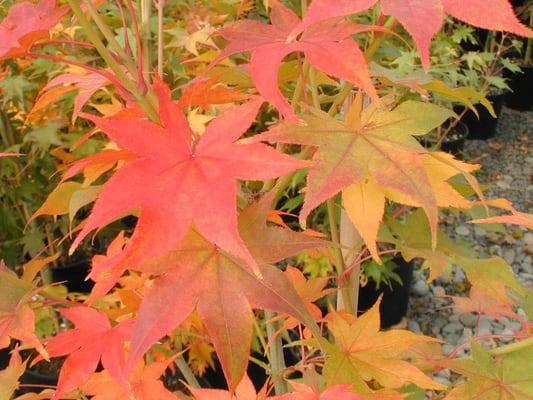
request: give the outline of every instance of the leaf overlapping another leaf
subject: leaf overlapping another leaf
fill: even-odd
[[[317,334],[317,328],[312,318],[290,283],[277,268],[266,265],[258,265],[262,278],[258,277],[250,271],[246,264],[220,249],[192,229],[178,248],[160,259],[148,263],[142,268],[147,272],[158,275],[142,302],[132,341],[129,365],[131,367],[150,347],[158,339],[172,330],[187,318],[195,308],[206,325],[230,388],[234,389],[245,373],[253,330],[253,318],[252,307],[266,309],[288,314],[303,322]]]
[[[106,315],[92,308],[79,306],[68,309],[62,309],[61,313],[67,317],[74,324],[75,328],[61,333],[50,340],[46,347],[51,357],[68,356],[61,369],[58,382],[57,389],[52,400],[60,400],[62,395],[78,388],[88,381],[92,374],[96,369],[100,360],[104,367],[117,382],[122,383],[126,382],[125,369],[125,342],[131,339],[132,320],[126,321],[112,327]]]
[[[304,125],[295,125],[288,122],[280,123],[267,132],[253,137],[250,141],[267,141],[314,146],[318,149],[313,158],[308,177],[304,204],[300,214],[300,221],[303,225],[309,213],[320,204],[340,191],[344,191],[346,208],[375,258],[378,258],[375,242],[384,207],[385,197],[423,208],[430,222],[434,244],[436,240],[439,203],[450,199],[439,200],[437,194],[448,194],[453,191],[445,181],[450,177],[431,177],[428,164],[428,153],[413,136],[423,135],[441,124],[453,115],[450,111],[430,104],[407,100],[392,110],[385,110],[370,106],[363,111],[360,121],[351,121],[349,114],[347,122],[338,121],[324,112],[312,109],[302,116]]]
[[[380,0],[381,11],[386,15],[390,15],[396,18],[412,36],[420,52],[423,65],[427,68],[429,67],[429,46],[433,37],[441,28],[446,13],[466,23],[489,30],[504,31],[527,37],[533,36],[533,31],[521,23],[514,13],[511,3],[507,0],[492,0],[489,5],[486,0]],[[314,0],[301,24],[295,28],[292,33],[300,32],[315,24],[328,19],[358,13],[364,11],[378,3],[378,0],[338,0],[334,2],[327,0]]]
[[[122,119],[86,117],[91,120],[122,148],[133,154],[103,187],[87,222],[73,244],[72,249],[76,248],[87,234],[131,210],[139,209],[139,220],[134,233],[125,251],[116,257],[113,262],[133,268],[149,258],[161,256],[175,247],[193,225],[208,239],[224,250],[244,260],[252,269],[256,269],[256,263],[238,233],[236,201],[238,179],[252,180],[271,179],[307,165],[262,144],[239,144],[236,140],[252,125],[263,99],[254,99],[243,105],[230,108],[212,121],[203,135],[196,141],[180,106],[171,101],[169,91],[159,84],[157,90],[159,97],[162,126],[142,119]]]
[[[49,30],[53,28],[66,13],[69,8],[65,6],[56,8],[56,0],[41,0],[39,4],[33,4],[28,1],[19,3],[11,7],[8,15],[0,24],[0,36],[2,39],[0,46],[0,60],[11,58],[23,55],[35,41],[48,36]]]
[[[210,68],[232,54],[251,51],[250,72],[254,83],[260,94],[277,108],[281,115],[293,122],[299,121],[291,107],[278,88],[278,72],[281,63],[286,56],[294,52],[303,52],[310,64],[319,70],[338,78],[346,80],[361,88],[375,101],[378,97],[376,91],[371,80],[366,62],[363,54],[356,42],[351,39],[350,35],[361,30],[360,26],[341,21],[329,21],[315,26],[307,30],[296,40],[290,38],[290,32],[299,25],[300,20],[296,14],[276,0],[272,6],[271,17],[272,24],[268,25],[257,21],[249,20],[238,21],[220,31],[220,35],[230,41],[218,57],[210,64]]]

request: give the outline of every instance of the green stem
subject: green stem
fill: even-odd
[[[94,21],[105,38],[113,49],[123,61],[125,66],[134,77],[136,73],[136,66],[133,60],[127,55],[125,51],[115,38],[115,36],[106,23],[102,19],[97,10],[93,4],[91,0],[86,0],[85,2],[88,8],[90,14]],[[123,33],[127,36],[127,32]]]
[[[345,265],[341,250],[340,237],[336,216],[334,199],[333,198],[326,201],[328,217],[330,228],[331,238],[334,245],[333,249],[334,253],[335,263],[338,277],[343,276],[345,269]],[[355,314],[354,298],[352,298],[352,294],[349,288],[349,284],[344,283],[338,288],[342,299],[343,309],[351,314]]]
[[[201,386],[187,363],[184,359],[183,356],[178,356],[174,361],[175,364],[178,368],[182,374],[184,378],[189,385],[194,388],[201,388]]]
[[[147,100],[133,81],[126,74],[112,56],[99,37],[97,33],[93,28],[81,9],[78,0],[67,0],[67,1],[91,42],[94,44],[96,49],[105,62],[110,67],[121,82],[132,94],[141,107],[144,109],[150,119],[157,122],[159,119],[158,114],[152,104]]]
[[[157,69],[159,78],[163,79],[164,52],[163,54],[163,15],[165,0],[158,0],[158,26],[157,49],[157,61],[158,65]]]
[[[343,276],[345,268],[345,263],[342,255],[340,243],[340,237],[335,209],[334,199],[332,197],[326,201],[327,206],[328,220],[329,221],[331,238],[334,245],[333,252],[334,252],[335,262],[338,277]],[[316,81],[315,70],[310,67],[309,74],[311,93],[313,104],[316,109],[320,109],[320,101]],[[343,305],[345,310],[351,313],[354,313],[354,307],[349,288],[344,285],[338,288],[342,298]]]
[[[143,66],[144,78],[147,83],[151,82],[150,81],[151,61],[150,53],[151,43],[151,32],[150,28],[151,8],[152,0],[140,0],[141,8],[141,26],[142,34]]]
[[[273,321],[268,321],[275,317],[274,313],[265,310],[265,316],[267,332],[270,343],[269,353],[270,357],[269,356],[272,378],[275,383],[275,394],[280,395],[287,392],[288,389],[286,383],[282,377],[282,373],[286,368],[280,334],[273,338],[277,328],[277,324]]]

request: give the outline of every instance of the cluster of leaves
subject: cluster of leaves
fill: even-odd
[[[486,199],[473,173],[480,167],[461,161],[446,153],[426,150],[418,141],[456,115],[450,110],[426,101],[429,93],[473,109],[477,101],[491,108],[485,97],[469,87],[453,87],[429,74],[431,41],[442,26],[445,14],[476,26],[532,37],[533,32],[518,21],[508,0],[495,0],[490,8],[480,0],[321,0],[254,5],[252,1],[222,0],[201,2],[157,1],[158,14],[151,19],[151,1],[69,1],[62,7],[54,0],[14,3],[1,23],[0,59],[7,60],[2,92],[6,109],[2,134],[7,180],[37,168],[46,180],[57,170],[62,178],[39,207],[8,187],[4,194],[23,210],[19,220],[35,225],[44,216],[60,217],[55,225],[43,223],[42,246],[50,257],[35,257],[15,271],[0,265],[0,347],[14,346],[8,368],[0,372],[0,397],[11,399],[28,364],[19,353],[33,348],[38,354],[37,361],[63,357],[57,387],[18,399],[174,399],[181,395],[200,399],[299,399],[403,399],[421,394],[471,399],[489,391],[493,398],[528,399],[533,390],[531,367],[526,364],[532,348],[531,325],[516,307],[532,318],[532,291],[519,284],[502,258],[483,259],[453,241],[438,225],[442,211],[464,212],[475,223],[507,223],[532,227],[532,216],[519,212],[505,199]],[[400,329],[380,330],[379,302],[358,317],[353,276],[367,260],[366,275],[387,282],[397,278],[387,265],[389,253],[400,253],[406,260],[423,259],[431,281],[457,266],[463,269],[471,285],[469,297],[454,299],[459,310],[519,320],[514,344],[487,350],[480,346],[485,337],[472,337],[472,357],[444,357],[436,339]],[[52,285],[45,268],[74,234],[68,254],[72,255],[95,230],[112,239],[104,252],[93,257],[89,277],[95,285],[88,296],[68,294]],[[417,46],[422,66],[408,77],[391,68],[396,55],[378,51],[381,45],[405,46],[411,36]],[[214,366],[216,356],[229,390],[201,389],[195,376]],[[245,373],[250,360],[264,367],[268,382],[257,392]],[[430,374],[446,367],[464,377],[450,388],[432,379]],[[172,392],[160,379],[167,369],[177,369],[188,384]],[[286,263],[299,254],[301,263],[316,261],[308,276]],[[285,367],[283,341],[299,349],[294,365]],[[42,84],[29,112],[24,105],[35,83]],[[37,245],[23,251],[33,257],[42,249]],[[252,350],[266,355],[266,364],[251,355]],[[45,186],[27,196],[34,201]],[[34,161],[49,160],[45,169]],[[347,228],[354,239],[344,240]],[[50,330],[42,320],[54,321]]]

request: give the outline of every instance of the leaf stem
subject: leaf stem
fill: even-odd
[[[140,0],[141,10],[141,19],[142,41],[143,59],[143,68],[144,78],[146,82],[150,82],[151,61],[150,52],[151,37],[150,22],[151,14],[152,10],[151,8],[152,0]]]
[[[86,34],[94,45],[99,54],[113,71],[125,88],[130,92],[145,111],[150,119],[157,122],[160,119],[153,105],[149,102],[136,85],[126,74],[105,46],[81,9],[78,0],[67,0],[76,17],[82,26]]]
[[[201,386],[187,363],[184,359],[182,355],[179,355],[174,361],[175,364],[182,374],[184,378],[189,385],[194,388],[201,388]]]
[[[265,311],[265,317],[267,332],[270,344],[269,352],[270,356],[269,358],[271,369],[271,374],[275,383],[275,392],[277,396],[287,392],[288,389],[286,383],[282,378],[282,374],[286,367],[284,357],[281,339],[281,335],[274,336],[277,330],[277,326],[276,322],[271,320],[276,316],[273,312]]]
[[[166,0],[158,0],[158,26],[157,49],[157,69],[159,78],[163,79],[164,52],[163,54],[163,15],[164,7]]]
[[[132,59],[127,55],[125,51],[115,38],[113,33],[108,26],[102,19],[94,5],[93,6],[92,0],[85,0],[86,5],[92,18],[107,41],[116,53],[122,60],[124,64],[130,73],[134,75],[136,71],[135,65]],[[127,32],[124,32],[125,36],[127,36]]]
[[[339,230],[338,227],[334,199],[330,198],[326,202],[331,238],[334,245],[333,249],[337,274],[340,279],[345,273],[345,265],[341,250]],[[355,312],[354,298],[352,295],[349,286],[345,285],[346,282],[341,282],[339,278],[339,291],[342,299],[342,305],[344,310],[352,314],[356,313]]]
[[[345,310],[353,314],[355,309],[354,304],[354,299],[348,287],[340,278],[344,276],[345,272],[345,264],[341,249],[340,236],[337,220],[334,198],[331,198],[326,201],[328,218],[331,238],[334,245],[333,250],[339,285],[338,290],[342,298],[342,303]],[[315,70],[311,67],[309,70],[309,75],[311,94],[313,105],[316,109],[320,110],[321,106],[316,81]]]

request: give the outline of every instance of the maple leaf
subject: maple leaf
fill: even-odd
[[[0,60],[16,57],[24,55],[35,41],[49,35],[49,30],[55,26],[68,10],[67,6],[56,8],[56,0],[43,0],[38,4],[33,4],[29,2],[21,2],[11,7],[7,16],[0,24],[0,37],[2,37],[2,41],[0,45]]]
[[[109,245],[106,252],[106,255],[95,255],[92,260],[92,267],[89,276],[95,283],[93,288],[87,301],[88,304],[92,304],[97,299],[102,297],[110,291],[125,271],[125,268],[115,268],[111,269],[105,268],[107,260],[111,259],[122,252],[126,242],[123,232],[121,232]]]
[[[76,120],[83,107],[93,95],[95,93],[102,88],[111,83],[105,76],[95,72],[91,72],[83,75],[76,73],[68,73],[62,74],[54,78],[45,85],[41,92],[41,96],[49,91],[54,89],[73,90],[79,89],[79,92],[74,99],[74,108],[72,118],[73,123]],[[105,72],[111,73],[110,69]]]
[[[454,360],[446,366],[468,378],[467,382],[453,389],[445,399],[450,400],[476,399],[481,398],[488,400],[528,400],[532,398],[533,388],[533,365],[531,361],[533,357],[533,347],[529,346],[495,359],[477,343],[472,342],[472,357]]]
[[[271,226],[267,225],[268,218],[275,195],[274,190],[265,195],[258,201],[250,205],[239,214],[239,231],[248,248],[256,260],[260,263],[268,263],[272,264],[281,261],[302,251],[318,248],[330,247],[332,243],[328,241],[286,228],[278,226]]]
[[[50,389],[46,389],[39,393],[27,393],[20,396],[14,400],[47,400],[51,399],[54,395],[54,390]],[[79,400],[79,396],[75,394],[66,394],[61,396],[61,400]]]
[[[59,334],[48,341],[46,347],[51,357],[56,357],[68,355],[59,375],[57,389],[52,400],[59,400],[63,394],[78,388],[90,379],[92,374],[96,369],[100,360],[103,366],[116,381],[125,382],[124,369],[125,360],[124,351],[124,343],[130,339],[133,320],[128,320],[111,328],[108,318],[104,313],[88,307],[81,307],[66,308],[59,311],[74,324],[75,328]]]
[[[167,368],[169,363],[173,361],[173,358],[158,362],[156,362],[146,365],[143,360],[139,362],[129,376],[127,388],[117,382],[106,369],[99,373],[95,373],[81,388],[84,393],[92,396],[91,400],[121,400],[131,398],[137,400],[176,400],[176,395],[165,388],[163,383],[160,378]]]
[[[379,308],[380,298],[370,310],[358,317],[333,313],[328,318],[328,327],[335,338],[335,345],[324,341],[324,346],[328,355],[324,367],[324,375],[329,384],[353,383],[356,390],[367,388],[364,382],[373,379],[386,388],[398,388],[410,383],[426,389],[444,389],[445,386],[433,381],[413,365],[404,360],[408,351],[422,343],[438,342],[436,339],[401,330],[391,330],[384,332],[380,332],[380,321]]]
[[[191,394],[195,400],[258,400],[266,398],[265,387],[257,393],[255,388],[252,382],[248,376],[246,374],[235,389],[235,394],[229,391],[217,389],[199,389],[190,387]],[[270,398],[274,400],[274,397]]]
[[[348,189],[346,202],[348,214],[363,237],[374,257],[378,259],[375,240],[383,212],[385,197],[423,208],[429,219],[433,237],[435,241],[439,202],[425,163],[427,152],[413,136],[425,134],[441,124],[453,114],[449,111],[434,105],[413,101],[407,101],[390,110],[383,110],[370,106],[363,111],[359,120],[352,119],[349,111],[347,122],[340,121],[319,110],[311,109],[302,116],[305,125],[296,125],[286,122],[279,123],[267,132],[253,137],[250,141],[273,141],[314,146],[319,148],[314,155],[308,176],[304,203],[300,215],[300,222],[304,226],[307,217],[313,209],[342,190]]]
[[[517,281],[510,266],[502,258],[498,257],[479,259],[476,253],[469,249],[458,246],[444,232],[439,230],[436,248],[432,248],[429,238],[429,226],[419,209],[407,217],[405,221],[392,220],[388,221],[389,232],[383,225],[379,236],[382,241],[394,244],[402,252],[402,256],[408,261],[416,257],[424,258],[430,266],[430,281],[438,277],[444,272],[448,272],[452,265],[457,265],[464,270],[469,281],[472,285],[488,296],[504,303],[508,301],[508,288],[519,294],[524,294],[524,289]]]
[[[472,312],[480,314],[483,313],[493,318],[498,320],[504,317],[515,319],[523,322],[523,318],[513,311],[514,303],[509,297],[506,302],[501,299],[495,299],[485,293],[474,286],[471,289],[468,297],[459,297],[455,296],[451,297],[457,310],[461,313],[467,313]],[[527,322],[523,325],[527,326]]]
[[[486,0],[380,0],[382,14],[394,16],[412,36],[420,52],[422,61],[425,68],[429,68],[429,47],[432,39],[439,31],[443,23],[445,13],[449,14],[466,23],[485,29],[510,32],[518,35],[532,37],[533,32],[521,23],[514,13],[509,0],[493,0],[488,7]],[[292,36],[315,24],[330,18],[346,16],[364,11],[378,3],[378,0],[338,0],[334,2],[327,0],[313,0],[301,24],[293,29]]]
[[[19,379],[22,375],[26,369],[27,360],[23,362],[19,354],[18,349],[14,349],[11,353],[9,364],[4,370],[0,370],[0,399],[11,399],[14,392],[19,386]]]
[[[218,57],[210,64],[209,69],[230,55],[242,52],[251,51],[250,72],[253,80],[260,94],[276,107],[282,116],[294,122],[298,120],[291,107],[281,93],[278,87],[278,73],[279,67],[284,57],[293,52],[303,52],[311,65],[321,71],[359,86],[376,101],[378,97],[376,91],[372,83],[364,56],[356,42],[350,38],[350,35],[360,30],[359,26],[342,21],[327,22],[313,27],[307,30],[296,40],[289,39],[289,34],[300,22],[298,16],[292,11],[276,0],[272,5],[270,17],[272,24],[266,24],[252,20],[240,20],[217,32],[229,42]]]
[[[200,81],[196,81],[187,86],[183,91],[178,103],[184,107],[199,107],[205,109],[212,105],[219,104],[224,104],[246,100],[247,100],[251,97],[247,94],[231,89],[220,84],[217,77],[214,77]]]
[[[31,298],[35,292],[30,282],[19,279],[15,273],[7,268],[4,263],[0,260],[0,293],[3,293],[0,297],[0,349],[8,347],[10,343],[10,338],[18,339],[33,346],[44,358],[48,359],[48,354],[40,342],[35,333],[35,316],[33,311],[29,305]]]
[[[280,400],[362,400],[363,398],[350,391],[351,385],[349,384],[339,384],[330,386],[321,391],[316,387],[310,386],[292,381],[289,381],[290,385],[294,388],[294,391],[277,397]]]
[[[132,340],[130,358],[128,363],[129,367],[146,352],[152,344],[180,324],[196,309],[205,324],[213,343],[229,386],[233,390],[241,379],[246,369],[253,330],[253,316],[252,307],[261,308],[288,314],[303,322],[317,334],[316,324],[292,286],[280,271],[269,265],[258,265],[262,279],[251,272],[245,263],[229,254],[207,240],[192,229],[177,248],[160,259],[146,263],[143,268],[145,272],[158,275],[151,288],[146,294],[141,305]]]
[[[294,267],[288,266],[284,272],[284,274],[293,285],[296,291],[305,304],[309,312],[318,322],[322,317],[322,313],[319,307],[314,302],[323,297],[335,291],[333,288],[325,289],[330,277],[319,277],[307,279],[300,270]],[[290,317],[283,325],[283,329],[291,329],[297,326],[298,322],[294,318]]]
[[[533,214],[522,213],[513,209],[509,210],[513,213],[510,215],[504,215],[474,220],[468,222],[475,224],[490,224],[497,223],[518,225],[533,229]]]
[[[253,268],[257,265],[238,233],[236,201],[237,189],[237,179],[252,180],[271,179],[303,167],[304,163],[281,153],[266,145],[236,143],[237,139],[247,130],[254,120],[263,100],[255,99],[243,105],[230,108],[211,121],[204,134],[195,142],[186,118],[178,105],[172,103],[169,91],[160,83],[155,87],[159,97],[161,125],[140,119],[117,119],[86,116],[122,148],[134,154],[135,158],[127,160],[103,187],[88,219],[71,247],[72,252],[89,232],[105,225],[119,216],[134,209],[139,209],[139,219],[133,235],[124,252],[116,258],[122,258],[122,263],[132,267],[149,258],[161,256],[176,246],[186,233],[192,224],[208,239],[224,250],[244,260]]]

